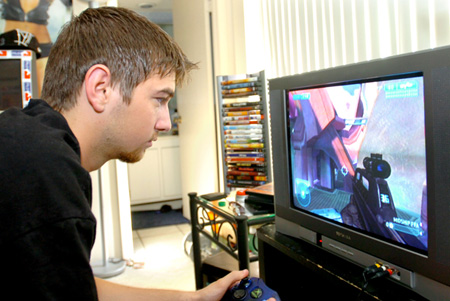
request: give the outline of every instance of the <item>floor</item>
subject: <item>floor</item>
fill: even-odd
[[[182,224],[137,230],[133,231],[133,235],[135,256],[133,259],[135,263],[134,267],[128,266],[122,274],[108,279],[113,282],[120,283],[125,285],[149,288],[174,289],[187,291],[191,291],[195,290],[194,268],[193,263],[189,256],[184,252],[184,239],[191,231],[190,224]],[[141,266],[137,263],[144,263]]]

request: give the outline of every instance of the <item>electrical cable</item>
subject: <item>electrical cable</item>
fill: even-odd
[[[385,278],[390,276],[394,274],[394,270],[382,265],[378,263],[374,264],[374,265],[366,267],[363,272],[364,284],[359,294],[358,295],[358,299],[359,301],[361,297],[364,292],[365,292],[370,281],[381,278]]]

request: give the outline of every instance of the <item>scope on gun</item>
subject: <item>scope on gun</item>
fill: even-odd
[[[385,179],[389,177],[391,173],[391,168],[388,162],[382,159],[382,155],[380,154],[371,154],[371,158],[367,157],[363,159],[363,164],[366,170],[372,174],[372,176]]]

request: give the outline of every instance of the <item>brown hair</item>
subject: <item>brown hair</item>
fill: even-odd
[[[179,46],[158,26],[137,13],[123,8],[107,7],[102,7],[95,9],[88,9],[64,26],[51,50],[46,68],[42,92],[42,96],[56,111],[68,110],[75,105],[83,83],[85,75],[89,68],[96,64],[102,64],[110,68],[112,85],[114,86],[118,84],[125,103],[129,103],[135,87],[153,75],[165,76],[174,73],[177,85],[181,85],[187,75],[197,65],[189,61]]]

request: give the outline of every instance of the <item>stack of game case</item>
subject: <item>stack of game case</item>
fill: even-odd
[[[268,158],[267,149],[268,143],[267,139],[268,131],[265,125],[266,111],[263,94],[265,91],[265,78],[259,73],[255,74],[233,75],[218,77],[219,89],[221,102],[221,117],[224,166],[226,182],[226,187],[231,190],[239,188],[246,188],[259,186],[265,184],[268,180]]]

